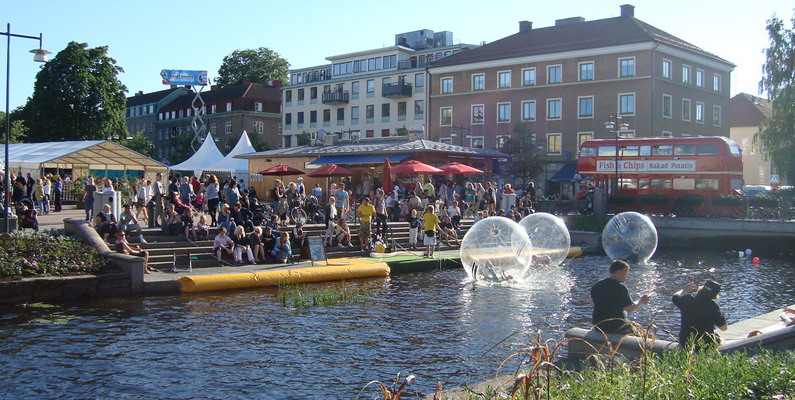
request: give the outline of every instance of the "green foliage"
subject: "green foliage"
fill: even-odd
[[[68,237],[39,232],[16,232],[9,234],[0,234],[0,278],[13,278],[44,276],[86,274],[98,273],[105,268],[106,260],[100,257],[93,247]]]
[[[118,74],[124,71],[107,54],[108,46],[91,48],[85,43],[70,42],[65,49],[59,52],[52,60],[45,64],[37,75],[33,94],[26,105],[23,113],[25,124],[29,129],[26,141],[37,142],[60,140],[99,140],[111,137],[126,137],[127,131],[124,121],[124,112],[126,105],[126,87],[119,81]]]
[[[763,77],[759,85],[761,91],[767,91],[768,97],[772,102],[772,116],[763,123],[754,139],[755,145],[768,151],[764,158],[773,162],[779,172],[791,180],[795,179],[795,143],[792,139],[795,134],[795,17],[790,20],[792,27],[787,29],[784,21],[773,15],[767,22],[766,28],[770,39],[770,47],[765,50],[766,61],[763,67]]]
[[[667,204],[668,200],[667,196],[660,194],[649,194],[641,197],[640,200],[640,204],[649,205],[663,205]]]
[[[608,197],[608,204],[619,204],[623,205],[632,204],[635,202],[635,198],[633,195],[625,194],[615,194],[617,195],[612,195]]]
[[[301,132],[303,133],[297,135],[297,142],[298,146],[302,146],[310,144],[310,140],[311,136],[308,132]]]
[[[523,183],[529,181],[543,172],[547,161],[545,152],[542,151],[543,147],[536,139],[536,135],[527,123],[519,123],[514,126],[513,133],[510,138],[506,140],[502,151],[510,155],[510,161],[507,167],[507,172],[513,175]]]
[[[115,141],[121,145],[126,147],[136,152],[151,158],[156,157],[156,149],[153,143],[151,143],[144,133],[143,131],[139,131],[131,136],[121,138]]]
[[[607,217],[582,215],[572,215],[567,218],[567,223],[570,230],[574,230],[594,232],[602,232],[611,218]]]
[[[269,144],[263,141],[262,142],[256,134],[252,139],[250,135],[252,147],[254,147],[255,151],[259,152],[264,151],[271,150],[271,148]]]
[[[221,87],[227,87],[242,84],[245,79],[258,83],[266,83],[270,80],[279,80],[286,83],[290,64],[277,53],[272,50],[265,47],[261,47],[257,49],[235,50],[224,58],[221,66],[218,72],[218,76],[213,80]]]
[[[756,207],[777,207],[779,204],[779,200],[775,196],[764,194],[760,194],[749,199],[749,206]]]
[[[741,206],[743,202],[742,196],[728,195],[717,195],[712,200],[712,204],[715,206],[734,207]]]
[[[675,206],[701,206],[703,203],[703,198],[701,195],[693,194],[683,194],[685,195],[680,195],[675,198],[674,203]]]
[[[302,285],[287,283],[280,286],[277,295],[277,299],[283,306],[298,309],[308,308],[314,306],[330,306],[348,303],[365,303],[368,295],[366,291],[356,289],[348,286],[343,282],[341,287],[337,288],[330,287],[320,290],[309,291],[307,285]]]
[[[405,125],[403,127],[395,128],[396,135],[399,136],[408,136],[408,130]]]
[[[183,132],[175,136],[176,144],[170,157],[169,158],[169,162],[173,164],[181,163],[191,157],[195,152],[191,145],[195,134],[191,131],[186,132]]]
[[[22,143],[27,135],[28,129],[25,125],[25,121],[16,119],[20,117],[20,112],[16,110],[11,113],[11,127],[9,139],[9,143]],[[5,112],[0,111],[0,137],[5,138],[6,122],[6,116]]]

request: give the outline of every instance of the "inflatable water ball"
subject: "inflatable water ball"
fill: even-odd
[[[533,266],[539,266],[548,265],[555,266],[560,265],[566,258],[570,249],[571,241],[569,231],[562,219],[549,213],[538,212],[524,217],[519,223],[527,233],[533,246]]]
[[[532,254],[532,245],[525,230],[517,223],[505,217],[488,217],[477,222],[471,227],[462,240],[460,251],[460,257],[464,268],[470,278],[481,281],[496,281],[517,280],[521,278],[529,267]]]
[[[602,233],[602,247],[610,259],[619,259],[631,262],[642,262],[648,260],[656,251],[658,240],[657,231],[651,220],[647,216],[634,212],[624,212],[613,217],[607,224]]]

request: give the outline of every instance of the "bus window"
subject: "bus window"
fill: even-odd
[[[730,151],[732,155],[736,156],[740,156],[741,154],[741,148],[736,143],[732,143],[729,147],[730,147]]]
[[[596,148],[594,147],[583,147],[580,152],[580,156],[585,157],[591,157],[596,156]]]
[[[637,180],[633,178],[620,178],[619,180],[619,184],[620,188],[625,189],[637,189]]]
[[[731,179],[730,183],[731,187],[731,190],[742,190],[743,184],[743,179]]]
[[[719,182],[718,184],[718,179],[697,179],[696,182],[696,189],[711,190],[718,190]]]
[[[651,179],[651,187],[654,189],[671,189],[672,185],[670,179],[662,179],[659,178],[655,179]]]
[[[651,146],[646,145],[644,146],[640,146],[640,156],[647,156],[651,155]]]
[[[601,156],[615,156],[615,152],[616,148],[613,146],[600,146],[598,149],[598,155]]]
[[[717,145],[711,144],[699,144],[698,147],[698,154],[701,155],[717,155],[719,154],[719,150]]]
[[[648,190],[650,187],[650,182],[648,178],[640,178],[639,181],[639,186],[638,186],[640,190]]]
[[[621,148],[620,149],[620,155],[626,157],[634,156],[638,156],[638,146],[626,146]]]
[[[689,178],[691,179],[680,179],[677,178],[673,179],[673,189],[678,190],[693,190],[695,187],[695,179]]]
[[[676,156],[677,155],[695,155],[696,153],[696,145],[676,145],[674,151]]]
[[[651,155],[654,156],[668,156],[673,155],[673,146],[671,145],[658,145],[652,147],[652,151]]]

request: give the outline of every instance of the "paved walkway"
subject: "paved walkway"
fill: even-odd
[[[80,219],[85,219],[85,213],[84,209],[77,209],[75,205],[64,205],[61,212],[55,212],[51,211],[49,214],[39,215],[38,218],[40,231],[55,229],[63,229],[64,227],[63,220],[67,218]]]

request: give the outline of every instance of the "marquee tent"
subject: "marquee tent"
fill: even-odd
[[[253,153],[256,151],[252,145],[247,133],[246,133],[245,129],[234,148],[220,161],[205,168],[204,169],[205,172],[227,172],[238,179],[243,179],[247,186],[248,184],[248,160],[236,158],[234,157],[241,154]]]
[[[200,176],[207,166],[213,165],[221,161],[224,157],[215,144],[212,134],[208,133],[203,143],[193,156],[192,156],[183,162],[169,167],[170,170],[188,171],[192,171],[194,176]]]

